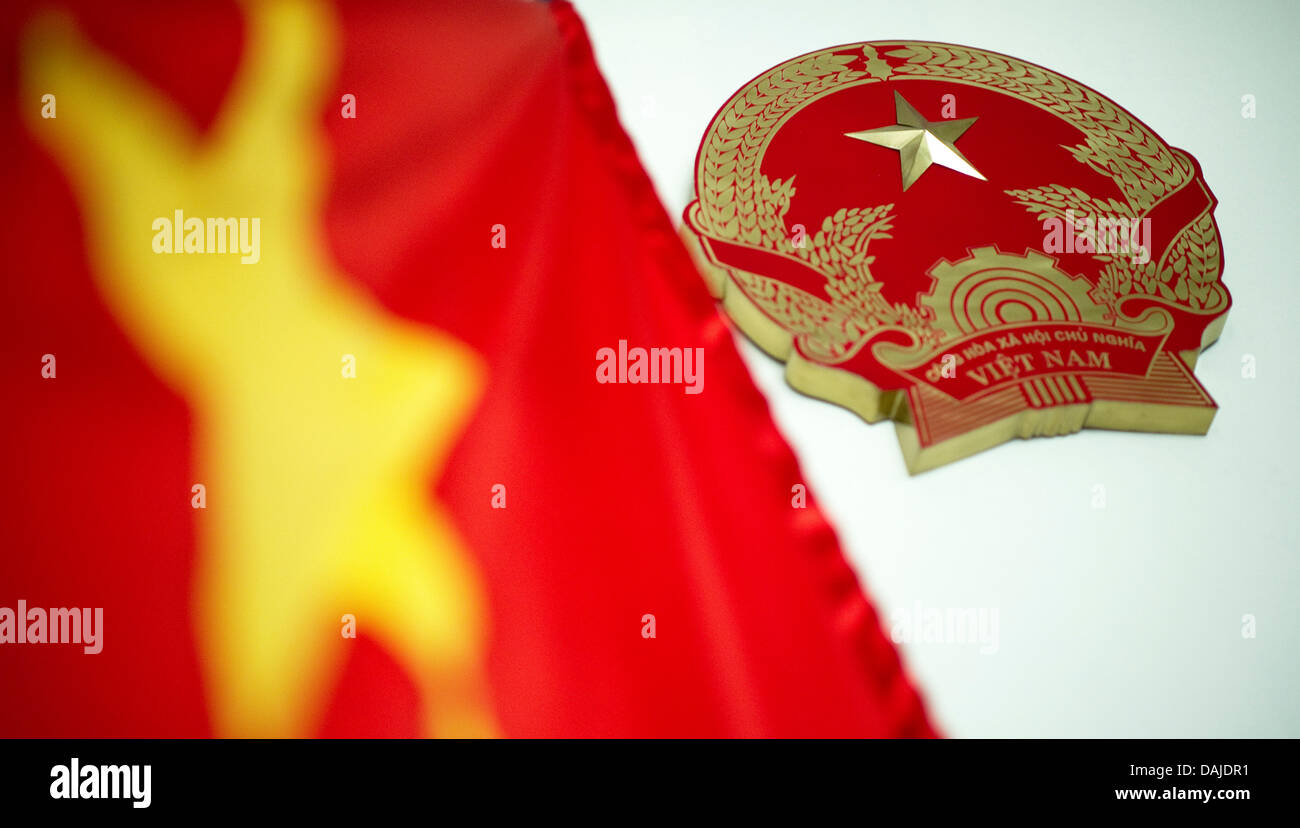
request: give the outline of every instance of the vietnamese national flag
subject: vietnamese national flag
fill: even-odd
[[[1,437],[0,736],[931,736],[922,706],[821,513],[791,498],[802,477],[624,134],[578,18],[565,2],[326,3],[297,0],[263,3],[23,5],[3,11],[4,94],[0,144],[6,164]],[[16,616],[19,601],[29,608],[103,608],[100,653],[69,643],[37,643],[32,618]],[[660,383],[600,381],[637,376],[635,348],[677,349],[662,374]]]

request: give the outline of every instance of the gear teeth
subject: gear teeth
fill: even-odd
[[[1052,265],[1056,265],[1056,259],[1036,250],[1031,249],[1026,251],[1024,258],[1027,261],[1034,261],[1040,263]]]
[[[936,278],[952,270],[954,266],[953,263],[947,260],[941,260],[941,262],[930,269],[930,275]]]

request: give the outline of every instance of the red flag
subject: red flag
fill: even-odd
[[[804,480],[621,128],[578,17],[566,3],[328,4],[282,3],[103,10],[92,3],[53,17],[40,7],[14,15],[3,44],[16,78],[7,85],[2,145],[15,171],[8,202],[4,318],[4,558],[0,563],[0,606],[28,633],[33,609],[102,608],[99,653],[66,643],[0,642],[0,734],[11,736],[396,735],[625,736],[931,736],[921,704],[822,515],[795,495]]]

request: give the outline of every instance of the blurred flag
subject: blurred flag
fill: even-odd
[[[0,680],[0,734],[7,736],[371,735],[650,736],[932,735],[920,702],[824,519],[803,493],[803,479],[622,130],[579,20],[567,3],[337,3],[24,6],[5,13],[6,94],[0,140],[8,165],[3,316],[3,557],[0,568]],[[65,608],[101,608],[100,652],[50,640],[72,634]]]

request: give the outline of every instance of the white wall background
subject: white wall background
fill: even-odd
[[[1224,280],[1235,297],[1226,332],[1199,364],[1197,374],[1222,408],[1204,438],[1088,431],[1064,438],[1017,441],[917,477],[906,475],[892,424],[868,425],[833,405],[803,397],[785,386],[781,366],[744,341],[742,352],[883,617],[913,608],[983,608],[998,614],[998,652],[982,655],[978,644],[910,642],[899,645],[940,726],[951,736],[1137,736],[1141,737],[1300,736],[1300,647],[1297,496],[1300,285],[1296,240],[1300,227],[1300,120],[1297,116],[1299,4],[1198,2],[882,2],[811,0],[796,2],[577,0],[623,119],[667,207],[678,216],[690,198],[693,161],[700,138],[719,105],[754,75],[800,53],[851,41],[896,38],[955,42],[1015,55],[1072,76],[1133,111],[1167,141],[1196,155],[1216,196],[1226,263]],[[1256,95],[1257,118],[1242,118],[1242,95]],[[1256,616],[1256,638],[1242,638],[1245,614]],[[1256,379],[1241,375],[1245,354],[1256,358]],[[1097,484],[1105,486],[1105,508],[1092,505]]]

